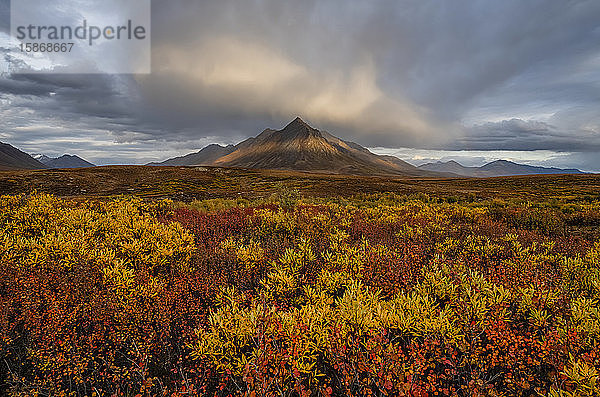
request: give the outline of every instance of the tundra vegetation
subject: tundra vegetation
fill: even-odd
[[[0,197],[0,387],[3,394],[47,396],[87,395],[334,396],[597,396],[600,392],[600,200],[589,195],[531,201],[518,199],[437,198],[423,194],[409,196],[388,193],[322,198],[303,198],[293,191],[262,200],[216,199],[184,203],[124,197],[105,199],[66,199],[40,193]]]

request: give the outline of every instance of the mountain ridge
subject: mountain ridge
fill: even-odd
[[[439,162],[423,164],[418,168],[435,172],[448,172],[467,177],[491,177],[508,176],[531,175],[569,174],[582,174],[585,173],[577,169],[562,169],[554,167],[548,167],[534,166],[521,164],[506,160],[498,160],[487,163],[480,167],[467,167],[453,160],[445,162]]]
[[[44,164],[47,168],[54,169],[82,168],[96,167],[95,165],[76,155],[70,155],[66,154],[55,158],[44,155],[34,155],[33,157],[40,162]]]
[[[232,152],[231,151],[236,147],[233,145],[224,146],[216,144],[211,144],[197,152],[169,159],[162,162],[153,162],[146,165],[153,166],[173,166],[196,165],[207,165],[221,157]]]

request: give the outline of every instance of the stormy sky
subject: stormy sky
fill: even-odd
[[[158,0],[152,2],[152,73],[148,75],[10,74],[10,62],[15,62],[15,41],[10,38],[10,1],[0,0],[0,139],[31,153],[78,154],[97,164],[145,163],[195,151],[210,143],[236,143],[267,128],[280,128],[298,115],[316,127],[383,153],[392,153],[417,164],[436,159],[455,159],[471,166],[502,157],[535,165],[574,167],[589,171],[600,171],[600,2],[596,0],[352,0],[220,0],[216,1]]]

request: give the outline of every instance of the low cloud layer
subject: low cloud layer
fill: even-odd
[[[15,43],[8,38],[9,1],[0,1],[0,110],[2,120],[0,139],[32,151],[58,153],[75,149],[99,163],[142,162],[190,152],[210,142],[233,143],[271,127],[281,127],[298,114],[319,128],[369,147],[404,148],[450,151],[539,151],[555,154],[535,161],[551,166],[568,158],[589,170],[600,170],[600,119],[600,3],[592,0],[508,0],[500,2],[458,0],[442,4],[434,0],[406,1],[382,0],[349,3],[336,0],[283,1],[279,0],[153,1],[153,73],[149,75],[10,75],[8,64],[16,60],[9,50]]]

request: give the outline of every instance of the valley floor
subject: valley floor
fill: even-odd
[[[596,198],[600,197],[600,174],[523,176],[488,178],[458,178],[438,179],[432,178],[372,177],[345,175],[319,174],[284,171],[274,171],[205,167],[108,166],[83,169],[19,171],[0,171],[0,194],[27,193],[33,191],[44,192],[63,197],[107,197],[130,194],[145,198],[167,198],[184,201],[198,199],[243,197],[247,199],[266,198],[279,189],[297,189],[306,197],[349,197],[354,195],[389,192],[408,195],[418,193],[423,193],[445,198],[521,198],[526,199],[555,198],[560,199],[571,196]]]

